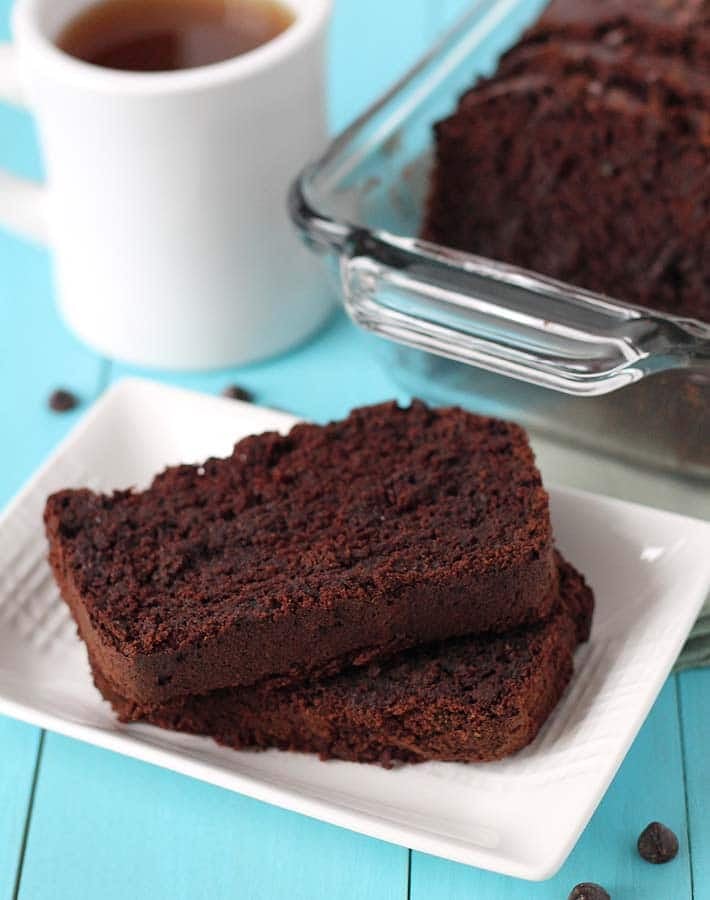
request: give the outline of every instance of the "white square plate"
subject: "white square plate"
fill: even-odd
[[[137,380],[126,380],[109,391],[13,502],[0,522],[0,712],[335,824],[436,855],[527,879],[548,878],[561,866],[602,797],[663,684],[701,606],[710,582],[710,524],[651,509],[570,490],[551,489],[553,523],[561,551],[586,574],[596,593],[597,605],[591,642],[578,651],[573,684],[535,742],[513,758],[494,764],[429,763],[387,771],[377,767],[340,762],[323,763],[311,756],[278,752],[248,753],[221,748],[208,739],[175,734],[144,725],[119,725],[92,685],[84,651],[50,576],[41,519],[45,496],[61,487],[86,485],[101,490],[144,484],[166,465],[228,454],[236,439],[253,432],[288,429],[295,419],[282,413]]]

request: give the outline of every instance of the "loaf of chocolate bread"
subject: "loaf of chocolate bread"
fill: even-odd
[[[627,49],[631,58],[635,53],[646,52],[683,58],[695,68],[707,72],[710,65],[710,3],[706,0],[590,0],[551,0],[538,21],[527,32],[510,54],[515,55],[521,46],[532,43],[563,43],[569,40],[585,40],[609,47]]]
[[[124,721],[144,720],[164,728],[214,737],[218,742],[237,749],[277,747],[282,749],[317,753],[322,757],[392,765],[395,761],[420,762],[428,760],[481,761],[501,759],[531,742],[561,697],[574,669],[572,655],[577,644],[588,639],[594,597],[580,574],[560,560],[560,599],[548,621],[503,635],[462,638],[407,651],[381,663],[350,670],[319,682],[273,690],[260,687],[223,689],[145,709],[119,695],[94,662],[94,683]]]
[[[271,433],[240,440],[230,458],[168,469],[144,492],[123,491],[103,496],[87,490],[63,490],[47,500],[45,520],[53,572],[96,666],[120,696],[141,706],[163,703],[177,697],[269,680],[272,686],[336,672],[421,644],[478,632],[502,632],[548,618],[558,594],[548,500],[525,433],[519,426],[454,409],[434,410],[417,401],[405,410],[391,403],[354,411],[346,420],[325,426],[297,425],[287,437]]]
[[[504,56],[494,77],[481,82],[461,98],[454,114],[436,125],[435,160],[422,235],[426,239],[530,269],[632,303],[710,322],[710,4],[705,0],[596,0],[554,0],[538,23]]]

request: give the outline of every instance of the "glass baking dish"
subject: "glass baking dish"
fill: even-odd
[[[396,85],[331,143],[322,157],[303,171],[291,189],[290,213],[309,246],[323,256],[338,283],[347,311],[356,323],[389,340],[380,342],[380,351],[400,382],[414,394],[439,402],[457,402],[479,411],[514,418],[549,436],[687,476],[710,479],[710,324],[626,304],[521,269],[418,240],[432,149],[432,124],[452,111],[460,94],[479,76],[493,72],[498,58],[539,14],[545,0],[480,0]]]

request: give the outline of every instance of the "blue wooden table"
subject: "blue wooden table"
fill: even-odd
[[[531,884],[485,873],[356,835],[10,720],[0,718],[0,898],[125,898],[293,898],[333,900],[515,900],[521,898],[564,900],[574,883],[592,879],[607,886],[615,900],[681,900],[710,898],[710,680],[710,671],[694,671],[671,677],[608,793],[562,872],[549,883]],[[108,385],[129,371],[88,351],[68,334],[55,315],[47,251],[0,233],[0,505],[6,503],[67,430]],[[338,315],[320,336],[283,359],[237,371],[198,376],[163,376],[167,381],[214,393],[233,380],[253,390],[258,401],[318,420],[344,415],[351,406],[402,395],[390,377],[373,360],[369,340]],[[424,49],[438,30],[462,8],[462,0],[410,0],[387,4],[377,0],[337,0],[331,47],[331,102],[333,127],[341,126]],[[42,175],[31,120],[20,110],[0,108],[0,166],[33,178]],[[667,867],[654,867],[641,861],[633,849],[637,833],[652,818],[673,826],[682,841],[679,857]],[[75,390],[83,400],[80,410],[62,416],[48,412],[45,398],[59,384]],[[6,37],[9,0],[0,0],[0,38]]]

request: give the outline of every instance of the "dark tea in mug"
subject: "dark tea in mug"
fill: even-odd
[[[103,0],[81,12],[63,29],[56,43],[58,47],[77,59],[103,67],[127,71],[148,72],[182,70],[224,61],[248,52],[268,42],[286,30],[294,21],[294,12],[275,0]]]

